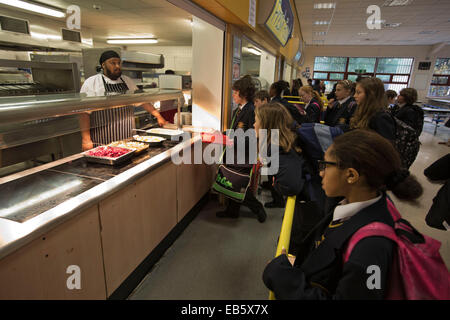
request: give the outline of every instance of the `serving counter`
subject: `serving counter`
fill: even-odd
[[[172,154],[180,154],[184,149],[201,142],[199,135],[183,142],[165,141],[161,147],[151,147],[144,153],[119,166],[112,166],[90,163],[80,153],[8,176],[0,178],[0,299],[105,299],[111,296],[119,287],[177,225],[209,190],[213,174],[211,166],[188,164],[175,165],[171,160]],[[115,102],[109,97],[93,106],[81,103],[54,109],[58,115],[65,115],[93,108],[98,109],[112,107],[120,100],[124,105],[141,102],[144,97],[133,97],[128,103],[121,95]],[[14,119],[30,121],[40,118],[34,110]],[[10,111],[3,110],[0,102],[0,119]],[[181,92],[165,95],[170,99]],[[52,114],[48,111],[41,114],[46,117]],[[74,267],[81,272],[71,274]],[[46,110],[51,110],[50,106],[41,106]],[[70,284],[79,281],[79,286]],[[33,108],[38,107],[35,102]]]

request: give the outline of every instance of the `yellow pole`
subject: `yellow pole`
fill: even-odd
[[[278,257],[281,253],[282,249],[285,248],[288,254],[289,248],[290,238],[293,220],[295,206],[296,196],[290,196],[287,200],[286,206],[281,229],[278,243],[275,257]],[[274,292],[270,291],[269,300],[275,300]]]

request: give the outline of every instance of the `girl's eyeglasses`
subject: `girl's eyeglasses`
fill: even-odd
[[[328,164],[329,165],[335,165],[336,167],[337,163],[336,162],[332,162],[320,160],[318,160],[318,165],[319,171],[324,171]]]

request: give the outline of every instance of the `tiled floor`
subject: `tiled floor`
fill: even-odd
[[[280,231],[283,213],[283,209],[269,209],[266,223],[259,224],[255,216],[246,209],[241,209],[241,217],[236,220],[215,218],[215,212],[219,209],[216,202],[210,202],[187,228],[136,289],[128,299],[193,299],[197,300],[208,299],[267,299],[268,293],[262,281],[262,273],[266,264],[274,255],[277,237]],[[442,242],[441,253],[448,267],[450,267],[450,231],[442,231],[428,227],[424,219],[440,186],[427,181],[423,174],[423,170],[436,160],[450,151],[450,147],[439,145],[438,141],[445,141],[450,138],[450,129],[443,127],[438,129],[437,135],[433,136],[434,126],[426,123],[420,139],[422,144],[417,160],[410,169],[424,186],[424,193],[418,204],[409,204],[395,201],[396,205],[403,216],[407,219],[420,231]],[[267,202],[267,194],[262,193],[260,199]]]

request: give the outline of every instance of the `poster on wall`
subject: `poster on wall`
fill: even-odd
[[[268,18],[264,24],[273,35],[280,43],[284,48],[291,37],[293,29],[294,23],[294,19],[293,12],[291,7],[290,0],[275,0],[274,6]]]
[[[242,39],[236,36],[234,36],[233,43],[233,51],[232,80],[235,81],[239,79],[240,77],[241,54]]]
[[[249,0],[249,16],[248,21],[249,25],[251,25],[254,29],[256,25],[256,0]]]
[[[242,41],[240,37],[234,36],[233,43],[233,60],[240,60],[241,58],[241,51]]]
[[[233,62],[233,68],[232,73],[233,81],[235,81],[239,79],[240,77],[240,64],[234,61]]]

